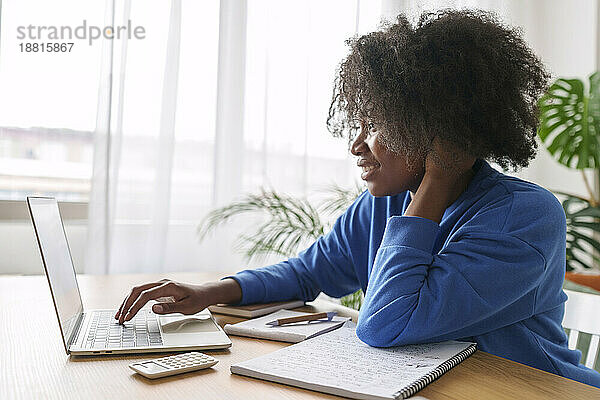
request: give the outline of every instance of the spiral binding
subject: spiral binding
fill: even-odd
[[[408,386],[393,394],[394,400],[400,400],[408,398],[416,393],[460,363],[475,352],[476,348],[476,344],[473,344],[443,363],[426,375],[422,377]]]

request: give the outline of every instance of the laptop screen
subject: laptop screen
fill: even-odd
[[[68,353],[68,343],[79,316],[83,311],[83,307],[67,240],[56,200],[52,198],[34,197],[28,197],[27,199],[45,270],[50,286],[65,346]]]

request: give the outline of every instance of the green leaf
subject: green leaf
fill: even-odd
[[[574,213],[569,215],[570,218],[591,217],[593,217],[600,218],[600,208],[596,207],[588,206],[590,207],[585,208]]]
[[[592,230],[596,232],[600,232],[600,223],[596,222],[583,222],[579,221],[571,220],[569,224],[571,227],[575,227],[586,228]]]
[[[355,292],[349,295],[345,296],[340,299],[340,303],[344,306],[357,310],[360,310],[363,300],[364,296],[362,290],[360,289]]]
[[[567,270],[571,271],[572,270],[577,270],[582,268],[591,268],[591,265],[590,265],[586,262],[582,260],[571,252],[567,251]],[[580,265],[582,267],[576,267],[576,264]]]
[[[585,242],[591,245],[596,251],[600,251],[600,242],[599,242],[592,237],[590,237],[586,235],[576,231],[571,231],[568,233],[574,237],[574,238]]]
[[[322,191],[328,195],[326,199],[320,204],[319,209],[321,211],[328,214],[338,216],[344,212],[355,199],[365,191],[365,186],[357,183],[353,188],[349,190],[334,184]]]
[[[594,168],[600,168],[600,75],[598,71],[589,77],[590,84],[588,97],[584,93],[584,86],[582,80],[560,78],[555,81],[538,103],[540,110],[540,126],[538,130],[538,134],[548,150],[558,162],[568,167],[577,169]]]
[[[588,200],[582,197],[562,192],[555,192],[562,198],[561,203],[565,213],[567,226],[566,239],[566,267],[567,271],[585,268],[593,268],[593,261],[600,264],[600,258],[593,251],[600,251],[600,243],[596,238],[594,232],[600,232],[600,207],[595,207],[590,204]],[[582,246],[583,243],[588,243],[586,247]],[[586,257],[582,257],[585,253]]]
[[[588,255],[586,256],[591,256],[592,259],[597,262],[600,262],[600,257],[596,256],[593,252],[591,252],[587,249],[582,247],[577,240],[570,242],[570,246],[568,248],[571,252],[574,255],[576,251]],[[588,265],[590,266],[585,265],[590,268],[594,265]]]

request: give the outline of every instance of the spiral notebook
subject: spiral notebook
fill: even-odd
[[[343,327],[329,333],[281,349],[266,355],[230,366],[232,373],[266,380],[331,394],[357,399],[406,399],[417,392],[471,355],[476,349],[476,343],[454,341],[417,345],[412,345],[389,348],[374,348],[363,343],[357,337],[354,329]]]

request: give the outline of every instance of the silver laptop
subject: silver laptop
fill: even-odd
[[[147,308],[143,308],[133,319],[120,326],[114,318],[116,310],[84,310],[73,264],[57,202],[53,197],[27,197],[28,206],[34,227],[45,271],[49,284],[66,352],[75,355],[89,355],[123,353],[137,353],[194,350],[221,349],[231,347],[231,342],[207,309],[193,316],[185,316],[181,314],[157,315]]]

